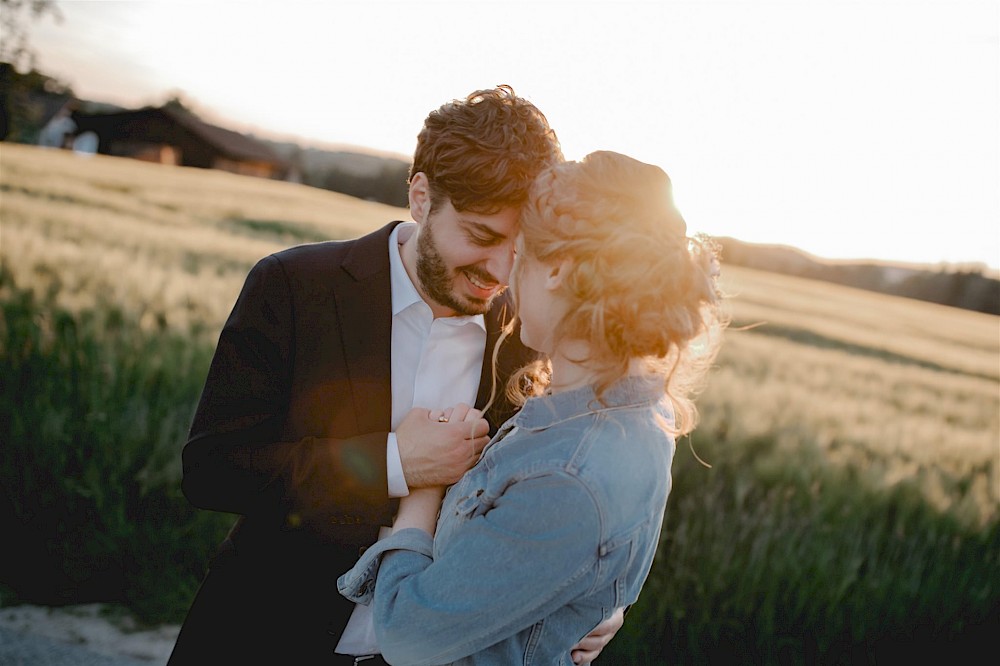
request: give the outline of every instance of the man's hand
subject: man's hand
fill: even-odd
[[[622,608],[618,608],[609,618],[600,624],[589,634],[580,641],[571,651],[571,656],[574,664],[586,664],[594,661],[623,625],[624,619],[624,612]]]
[[[409,488],[416,488],[451,485],[476,463],[482,450],[488,442],[489,425],[479,411],[460,403],[453,408],[432,411],[421,408],[413,408],[403,419],[396,431],[396,437],[405,480]]]

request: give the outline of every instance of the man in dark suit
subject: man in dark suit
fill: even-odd
[[[454,483],[476,461],[489,436],[514,410],[502,392],[506,377],[533,357],[514,334],[492,355],[505,318],[505,287],[512,265],[518,214],[532,180],[545,165],[561,159],[558,141],[541,112],[504,85],[446,104],[429,115],[420,134],[410,177],[409,209],[416,224],[396,222],[357,240],[300,245],[264,258],[252,269],[222,333],[183,455],[183,491],[195,506],[241,516],[215,556],[179,636],[169,663],[381,664],[365,607],[356,607],[338,594],[335,581],[392,521],[397,499],[411,488]],[[620,618],[581,642],[580,659],[593,657],[620,626]],[[449,422],[447,408],[462,403],[486,410],[484,418]]]

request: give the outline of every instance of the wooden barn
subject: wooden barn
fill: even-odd
[[[148,107],[136,110],[99,114],[74,112],[71,119],[75,122],[77,136],[90,132],[97,136],[98,153],[175,165],[225,170],[234,173],[283,180],[289,177],[290,165],[274,153],[267,145],[242,134],[206,123],[187,112],[166,107]]]

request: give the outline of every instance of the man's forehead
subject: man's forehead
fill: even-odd
[[[457,213],[458,220],[463,225],[480,232],[501,239],[507,238],[516,234],[518,229],[518,211],[514,209],[506,209],[495,214],[489,215],[466,212]]]
[[[459,218],[461,223],[475,230],[492,236],[498,238],[506,238],[512,231],[509,224],[494,221],[492,222],[468,218],[463,216]]]

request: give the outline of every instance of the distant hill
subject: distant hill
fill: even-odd
[[[257,137],[256,139],[270,146],[276,153],[295,166],[300,175],[299,180],[304,184],[394,206],[403,207],[408,206],[408,184],[409,162],[397,157],[359,150],[339,149],[330,150],[312,147],[303,147],[296,143],[273,141]]]
[[[753,244],[726,237],[716,239],[722,244],[724,263],[830,282],[857,288],[916,299],[1000,316],[1000,281],[982,265],[940,267],[898,264],[888,262],[836,261],[821,259],[790,246]]]

